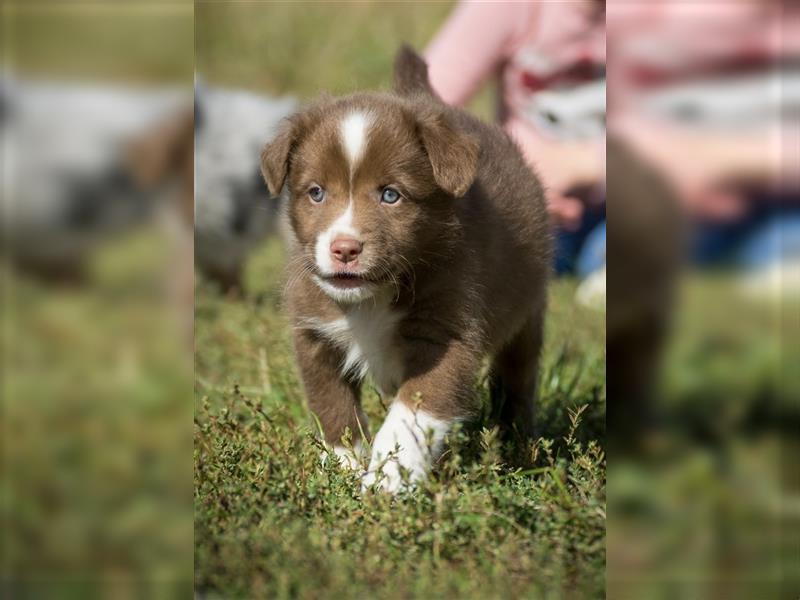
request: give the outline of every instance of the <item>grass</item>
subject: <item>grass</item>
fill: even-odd
[[[14,74],[27,77],[87,80],[105,83],[191,85],[194,65],[193,40],[193,4],[191,0],[171,0],[167,2],[108,0],[97,2],[55,2],[32,0],[4,0],[0,5],[3,38],[0,55]]]
[[[236,3],[201,1],[196,6],[197,71],[216,84],[262,90],[274,95],[293,95],[306,99],[323,92],[338,94],[375,87],[389,82],[394,51],[405,41],[422,48],[434,34],[451,9],[452,2],[413,3],[391,2],[338,2],[322,3],[300,2]]]
[[[0,578],[11,596],[75,598],[124,595],[135,589],[142,595],[160,597],[191,594],[192,553],[191,458],[191,362],[185,337],[165,296],[164,286],[172,266],[169,241],[153,227],[127,236],[99,252],[90,263],[86,284],[60,287],[11,275],[3,262],[2,279],[2,402],[0,502]]]
[[[253,261],[247,274],[252,297],[242,303],[219,296],[208,282],[199,281],[196,293],[195,554],[196,589],[210,597],[503,597],[602,596],[605,584],[605,461],[603,451],[605,396],[603,316],[574,306],[572,282],[560,280],[552,286],[539,411],[543,437],[529,448],[526,469],[508,467],[494,430],[482,422],[456,434],[433,479],[417,491],[394,499],[384,496],[361,496],[357,477],[332,463],[323,466],[311,419],[307,413],[290,348],[289,331],[280,308],[279,272],[284,257],[275,239]],[[365,409],[373,425],[385,412],[373,390],[365,394]],[[487,389],[482,381],[476,391],[485,401]]]
[[[195,5],[196,71],[208,84],[253,90],[275,96],[293,96],[304,102],[324,92],[338,95],[368,89],[385,89],[390,87],[394,55],[402,43],[408,43],[420,51],[429,43],[454,6],[453,1],[407,2],[392,2],[369,0],[354,2],[308,2],[304,1],[246,2],[226,2],[198,0]],[[488,119],[494,115],[494,82],[489,81],[468,106],[477,114]]]
[[[659,410],[663,429],[651,438],[649,450],[632,456],[609,453],[607,481],[608,516],[607,577],[609,597],[624,599],[676,597],[793,598],[800,592],[800,526],[796,464],[799,379],[790,372],[799,359],[797,298],[778,301],[743,296],[741,278],[732,272],[692,274],[685,278],[664,362]]]

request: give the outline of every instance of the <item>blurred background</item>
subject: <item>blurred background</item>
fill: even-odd
[[[192,558],[191,462],[192,442],[192,237],[191,233],[193,30],[192,2],[14,2],[2,2],[2,69],[0,73],[0,138],[2,142],[2,191],[0,197],[2,256],[2,380],[0,572],[3,597],[164,597],[191,594]]]
[[[621,598],[671,597],[792,598],[800,591],[800,488],[795,460],[800,419],[797,376],[800,261],[798,138],[800,63],[798,13],[790,2],[608,2],[608,65],[607,191],[609,223],[607,310],[609,471],[608,476],[607,570],[609,596]]]

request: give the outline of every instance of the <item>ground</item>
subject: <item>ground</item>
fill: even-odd
[[[246,275],[250,293],[244,301],[220,296],[209,282],[198,281],[196,292],[195,555],[196,588],[199,592],[228,597],[537,597],[580,590],[587,597],[601,597],[605,584],[605,461],[603,451],[605,400],[604,315],[574,305],[574,282],[562,280],[551,286],[539,411],[542,438],[528,448],[524,467],[508,467],[494,430],[482,421],[457,435],[432,480],[420,490],[397,498],[361,495],[357,477],[330,463],[323,467],[314,426],[306,410],[290,347],[288,326],[280,308],[281,245],[274,239],[253,260]],[[386,412],[373,390],[366,393],[366,410],[373,424]],[[482,377],[477,392],[486,400],[486,384]]]

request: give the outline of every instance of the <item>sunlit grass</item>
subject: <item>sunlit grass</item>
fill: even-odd
[[[522,469],[510,467],[490,423],[475,423],[455,437],[433,480],[416,492],[392,501],[389,497],[361,497],[357,477],[330,464],[323,466],[294,365],[285,318],[281,313],[278,280],[283,257],[276,239],[253,259],[247,274],[251,295],[243,302],[221,298],[208,283],[199,281],[196,296],[196,382],[195,493],[196,585],[199,590],[231,597],[433,597],[460,595],[467,597],[536,597],[557,589],[599,596],[604,588],[605,471],[603,440],[605,401],[603,316],[574,306],[574,284],[564,280],[553,285],[539,409],[543,438],[524,451],[528,464]],[[366,412],[374,425],[386,412],[371,389],[365,396]],[[485,382],[480,382],[476,393],[486,400]]]
[[[436,34],[454,5],[452,1],[434,2],[387,2],[372,0],[353,2],[209,2],[201,0],[195,5],[197,73],[212,85],[248,89],[274,96],[290,95],[304,101],[323,93],[340,94],[373,89],[387,89],[391,86],[394,55],[402,43],[408,43],[421,52]],[[469,107],[482,117],[491,118],[494,114],[494,82],[491,78]]]

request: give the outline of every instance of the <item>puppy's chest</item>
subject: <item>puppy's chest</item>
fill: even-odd
[[[384,304],[374,304],[367,302],[362,306],[351,308],[345,316],[331,321],[316,321],[314,329],[344,353],[341,373],[360,380],[370,375],[382,396],[393,396],[403,381],[403,359],[398,334],[398,325],[404,314]]]

